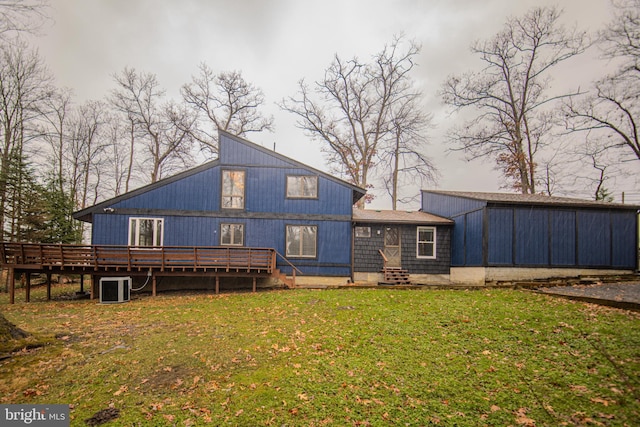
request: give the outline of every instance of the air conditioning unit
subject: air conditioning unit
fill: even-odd
[[[132,282],[131,277],[111,277],[109,278],[101,278],[99,283],[100,289],[100,303],[120,303],[130,301],[130,293]]]

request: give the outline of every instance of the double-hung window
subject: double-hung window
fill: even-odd
[[[287,198],[302,198],[313,199],[318,198],[318,177],[310,175],[289,175],[287,178],[287,186],[286,190]]]
[[[222,196],[221,198],[222,208],[227,209],[245,209],[245,171],[237,170],[222,170]]]
[[[288,225],[286,228],[286,257],[294,257],[315,258],[317,251],[317,226]]]
[[[417,227],[417,258],[433,259],[436,258],[436,227]]]
[[[144,247],[163,246],[163,238],[164,220],[161,218],[129,218],[129,246],[142,246]]]
[[[244,245],[244,224],[221,224],[221,232],[220,243],[221,245],[242,246]]]

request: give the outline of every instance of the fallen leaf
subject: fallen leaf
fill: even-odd
[[[594,403],[599,403],[605,406],[609,406],[610,404],[614,404],[617,402],[609,400],[597,397],[595,398],[591,398],[590,400]]]
[[[122,385],[117,391],[113,393],[114,396],[118,396],[123,393],[129,390],[127,385]]]
[[[516,423],[520,425],[523,425],[527,427],[534,427],[536,424],[535,420],[532,419],[526,415],[527,409],[525,408],[519,408],[516,412]]]

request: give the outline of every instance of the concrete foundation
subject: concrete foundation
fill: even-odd
[[[412,284],[423,285],[446,285],[450,284],[450,275],[446,274],[410,274],[410,280]],[[355,283],[370,283],[375,284],[384,282],[384,273],[361,272],[357,272],[353,274]]]
[[[296,287],[321,286],[325,286],[329,287],[334,286],[340,286],[345,285],[349,283],[350,279],[349,277],[335,276],[311,276],[297,275],[295,281]]]
[[[633,274],[633,270],[590,269],[570,268],[520,268],[498,267],[451,267],[450,282],[453,285],[480,286],[493,285],[508,282],[529,281],[548,280],[552,279],[573,278],[588,276],[615,276]]]

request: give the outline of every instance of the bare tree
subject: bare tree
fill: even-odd
[[[177,108],[174,102],[164,102],[164,91],[160,87],[155,75],[148,73],[137,73],[135,69],[126,68],[119,74],[113,75],[118,88],[111,93],[111,102],[120,111],[124,113],[133,126],[131,135],[134,140],[135,131],[139,131],[139,138],[145,147],[144,151],[145,159],[151,163],[150,180],[154,182],[161,178],[164,172],[171,172],[175,168],[190,163],[190,153],[192,142],[191,129],[182,127],[188,121],[184,116],[188,112],[183,108]],[[183,116],[178,120],[177,113]]]
[[[265,117],[259,110],[264,105],[265,99],[262,90],[245,81],[240,72],[224,72],[217,74],[205,63],[200,63],[199,68],[199,74],[192,77],[192,82],[184,85],[181,90],[184,101],[194,109],[199,117],[197,125],[192,128],[192,133],[196,140],[200,142],[202,149],[213,154],[217,153],[217,130],[221,129],[243,137],[249,133],[273,130],[273,116]]]
[[[109,114],[106,123],[104,137],[106,146],[105,151],[105,158],[106,170],[109,180],[106,184],[113,196],[117,196],[128,191],[129,182],[131,175],[133,155],[131,153],[132,145],[128,139],[130,135],[130,127],[128,123],[121,120],[113,114]]]
[[[421,48],[411,40],[406,47],[402,37],[395,37],[393,41],[374,56],[372,62],[366,64],[355,58],[346,61],[335,55],[333,61],[327,69],[323,80],[315,83],[313,90],[303,80],[299,82],[298,95],[282,100],[280,107],[298,117],[297,125],[313,139],[323,142],[323,148],[334,171],[346,176],[352,183],[363,188],[371,188],[370,176],[386,141],[393,140],[394,126],[403,123],[397,116],[394,124],[394,108],[406,97],[414,94],[411,82],[410,73],[414,66],[414,58]],[[392,148],[387,154],[393,156],[395,152]],[[402,111],[399,105],[396,111]],[[400,132],[404,136],[409,134]]]
[[[65,194],[64,184],[68,177],[65,174],[65,162],[68,139],[67,127],[72,109],[72,91],[69,89],[63,89],[53,92],[51,97],[44,99],[41,134],[43,138],[50,147],[51,150],[49,162],[52,167],[52,174],[60,192]]]
[[[435,182],[438,175],[437,169],[423,151],[427,143],[426,132],[431,122],[431,116],[425,113],[419,106],[420,92],[413,92],[398,100],[393,107],[390,119],[390,131],[381,153],[379,164],[383,168],[382,175],[384,184],[391,199],[393,211],[397,209],[398,202],[404,204],[416,201],[416,196],[401,196],[401,188],[409,187],[412,194],[416,194],[415,187],[422,188],[426,182]]]
[[[100,173],[106,147],[105,140],[102,135],[105,124],[106,106],[102,101],[88,101],[77,109],[71,120],[70,128],[70,146],[67,152],[67,161],[69,169],[71,192],[74,198],[77,209],[83,209],[97,201],[100,185]]]
[[[549,131],[550,116],[555,101],[574,94],[570,93],[550,94],[550,75],[555,66],[584,51],[586,44],[585,33],[566,29],[559,24],[560,12],[555,8],[544,7],[533,9],[521,17],[510,18],[503,29],[491,39],[474,43],[471,51],[478,55],[484,64],[483,70],[449,77],[445,83],[441,92],[444,102],[458,110],[470,110],[475,112],[475,117],[451,132],[450,140],[454,150],[463,150],[470,159],[481,158],[493,158],[512,187],[524,193],[535,193],[538,180],[536,174],[536,161],[543,148],[551,143]]]
[[[2,48],[0,62],[0,135],[2,139],[2,146],[0,150],[0,236],[4,232],[7,195],[7,182],[10,166],[16,158],[16,154],[22,156],[22,151],[25,127],[21,120],[30,118],[30,114],[24,114],[25,110],[29,110],[32,103],[28,101],[38,85],[31,85],[39,80],[43,87],[49,87],[47,74],[39,58],[35,55],[27,55],[25,46],[18,41],[13,43],[7,43]],[[0,0],[0,40],[5,42],[13,36],[24,32],[29,33],[35,32],[46,18],[44,11],[46,4],[46,0]],[[0,323],[8,323],[0,311]],[[17,69],[27,72],[21,76]],[[4,285],[8,291],[8,280]],[[20,99],[25,95],[25,103]],[[24,87],[18,83],[25,83]]]
[[[620,3],[613,3],[618,7],[616,15],[609,25],[600,35],[599,43],[606,59],[617,61],[619,66],[615,73],[603,77],[595,83],[593,92],[583,100],[570,100],[565,103],[565,109],[567,128],[572,131],[594,131],[599,133],[604,147],[618,150],[621,155],[621,160],[640,160],[640,0],[625,0]]]
[[[29,49],[22,43],[1,45],[0,50],[0,137],[2,141],[0,148],[0,229],[5,227],[5,212],[7,199],[6,186],[11,173],[19,174],[10,178],[18,181],[14,188],[22,188],[19,181],[23,177],[20,167],[24,164],[29,143],[39,134],[36,128],[36,120],[40,118],[43,101],[52,95],[51,77],[37,53]],[[19,217],[20,205],[11,210]],[[15,203],[21,204],[20,194],[13,198]],[[18,167],[10,172],[12,167]]]
[[[0,40],[23,33],[36,33],[47,20],[48,0],[0,0]]]

